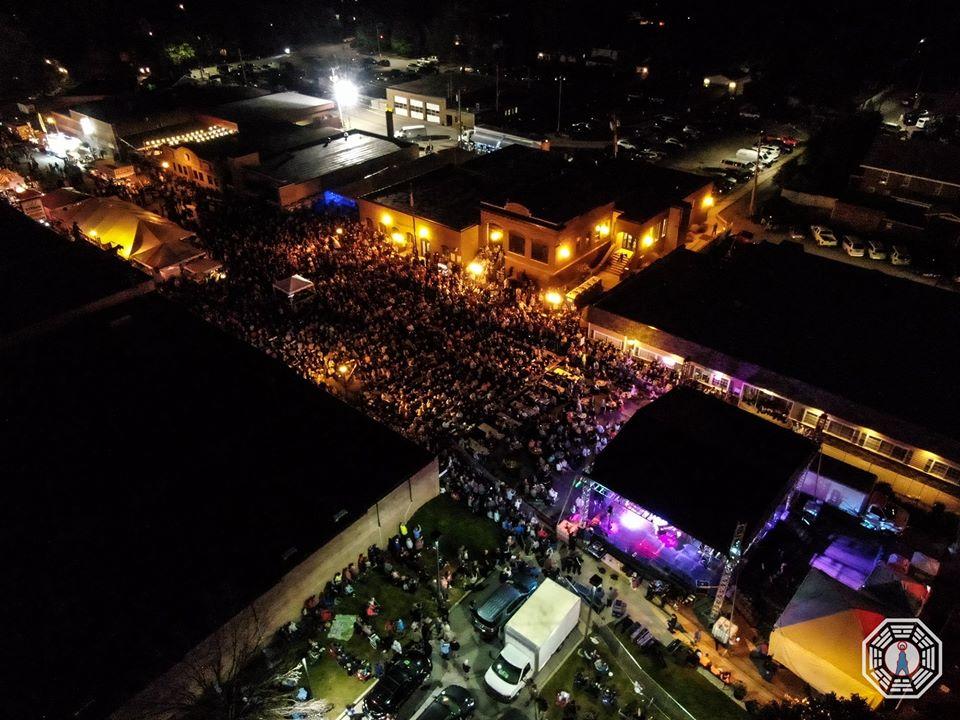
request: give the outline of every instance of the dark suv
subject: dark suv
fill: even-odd
[[[429,676],[432,670],[432,663],[430,658],[417,651],[405,651],[404,655],[392,662],[381,679],[376,684],[366,697],[364,702],[366,713],[374,718],[387,718],[395,716],[400,707]]]
[[[501,628],[539,584],[539,570],[527,566],[513,574],[509,580],[501,585],[481,603],[472,609],[471,616],[472,624],[482,637],[489,639],[497,636]]]

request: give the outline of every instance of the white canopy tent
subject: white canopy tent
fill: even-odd
[[[313,282],[297,273],[287,278],[276,281],[273,285],[274,289],[280,294],[292,301],[307,294],[314,292],[315,286]]]

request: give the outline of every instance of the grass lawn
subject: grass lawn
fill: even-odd
[[[543,716],[549,720],[561,720],[564,710],[556,705],[557,693],[565,689],[572,697],[579,709],[576,717],[584,719],[591,710],[598,718],[615,717],[615,712],[604,707],[597,698],[586,691],[574,688],[574,677],[581,669],[593,679],[594,671],[591,665],[578,654],[574,652],[557,671],[542,690],[542,695],[549,704],[549,708]],[[624,707],[636,698],[632,682],[614,661],[608,652],[600,648],[600,654],[615,673],[609,682],[616,688],[620,707]]]
[[[311,690],[315,697],[324,699],[334,704],[330,717],[336,717],[368,687],[373,683],[372,679],[364,683],[353,676],[348,676],[344,670],[337,664],[336,660],[325,653],[316,664],[310,666],[309,670]]]
[[[420,523],[425,538],[430,538],[435,530],[440,532],[441,553],[448,558],[454,557],[460,546],[465,546],[474,557],[485,549],[494,551],[500,540],[500,529],[488,518],[473,513],[462,503],[452,500],[448,494],[442,494],[421,507],[408,522],[408,528]]]
[[[624,636],[617,632],[617,637],[631,650],[631,654],[644,671],[691,714],[698,720],[743,720],[747,717],[745,711],[723,692],[698,673],[695,669],[675,663],[672,656],[666,656],[666,667],[661,667],[649,656],[634,648]]]
[[[335,607],[335,613],[363,616],[366,605],[371,596],[376,597],[381,606],[381,614],[373,619],[374,629],[381,638],[385,636],[384,623],[388,620],[394,621],[401,616],[409,626],[411,609],[416,602],[420,602],[427,613],[436,614],[436,601],[428,586],[423,585],[414,593],[406,592],[388,582],[377,571],[371,571],[354,583],[355,591],[353,596],[341,599]],[[312,693],[317,697],[321,697],[335,704],[335,716],[349,703],[353,702],[372,680],[362,684],[356,677],[347,674],[330,655],[324,652],[315,664],[309,666]],[[383,642],[376,651],[365,636],[357,634],[343,644],[346,649],[356,656],[374,663],[382,657]],[[324,633],[315,638],[324,647],[331,642]]]

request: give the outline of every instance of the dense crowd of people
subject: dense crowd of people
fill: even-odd
[[[532,285],[507,281],[492,265],[484,283],[464,274],[457,265],[405,254],[374,230],[355,221],[323,218],[310,210],[284,212],[246,202],[212,202],[192,202],[200,238],[226,266],[227,280],[200,287],[180,287],[210,320],[232,331],[316,382],[345,390],[355,387],[364,410],[421,445],[438,451],[476,424],[502,414],[510,442],[525,444],[546,469],[582,455],[584,446],[594,453],[616,429],[602,420],[617,411],[625,399],[650,389],[645,365],[607,345],[586,339],[575,312],[544,307]],[[549,413],[538,407],[537,422],[516,422],[518,396],[536,385],[548,369],[559,364],[571,367],[576,377],[554,398]],[[305,276],[316,285],[312,296],[295,309],[278,297],[272,283],[295,273]]]

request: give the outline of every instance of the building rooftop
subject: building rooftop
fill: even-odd
[[[807,465],[816,452],[814,442],[692,388],[678,387],[637,411],[595,460],[590,477],[720,552],[729,549],[738,522],[748,523],[747,542],[754,537],[786,494],[790,484]]]
[[[661,201],[656,213],[677,202],[710,181],[706,178],[677,171],[667,171],[649,164],[628,162],[596,162],[592,160],[571,160],[560,152],[547,152],[512,144],[502,149],[479,156],[459,166],[455,170],[443,169],[421,176],[413,184],[418,211],[442,224],[459,229],[478,223],[481,202],[501,208],[508,203],[518,203],[531,211],[533,218],[554,225],[560,225],[581,214],[621,198],[629,200],[637,193],[645,193],[647,198],[658,197]],[[368,195],[366,199],[384,203],[401,202],[409,209],[410,182],[405,182]],[[446,190],[445,181],[456,183],[456,195]]]
[[[219,106],[212,111],[212,115],[236,122],[244,123],[300,122],[317,113],[334,109],[336,105],[334,101],[295,92],[279,92],[233,102]]]
[[[72,106],[73,110],[111,124],[133,121],[140,123],[149,116],[166,113],[185,112],[182,122],[190,122],[189,111],[212,108],[214,106],[267,94],[266,91],[254,88],[235,86],[200,85],[180,85],[166,90],[129,95],[113,96],[89,102],[85,102]]]
[[[144,284],[144,275],[114,255],[102,251],[85,242],[72,242],[36,222],[7,204],[0,202],[0,294],[0,338],[41,323],[48,322],[114,295]]]
[[[879,133],[860,166],[904,174],[936,181],[960,185],[960,147],[915,137],[909,140],[900,140],[897,136]]]
[[[935,452],[956,454],[960,432],[960,384],[951,380],[960,364],[960,333],[956,331],[960,308],[960,294],[810,254],[794,243],[733,246],[729,252],[694,253],[680,248],[612,289],[589,310],[591,323],[616,323],[616,317],[652,327],[688,342],[671,351],[806,404]]]
[[[642,222],[683,200],[712,182],[711,178],[691,173],[653,165],[643,165],[642,177],[635,187],[616,201],[616,209],[621,212],[624,219]]]
[[[493,89],[496,83],[495,79],[487,76],[471,73],[449,72],[423,76],[413,80],[389,86],[394,92],[406,93],[445,98],[449,100],[455,100],[458,89],[461,93],[461,104],[467,103],[468,95]]]
[[[326,128],[327,138],[304,145],[291,148],[266,157],[261,152],[261,163],[253,169],[258,173],[268,177],[281,184],[293,184],[325,176],[342,169],[359,165],[368,161],[388,155],[410,146],[406,142],[359,131],[345,132]]]
[[[479,210],[481,199],[496,195],[496,185],[483,175],[471,172],[468,163],[464,165],[446,165],[424,174],[368,194],[363,198],[403,212],[411,213],[410,198],[412,193],[414,200],[414,211],[416,215],[458,231],[479,224]]]
[[[152,294],[83,318],[55,331],[0,352],[0,376],[18,378],[0,393],[5,448],[0,463],[7,490],[0,519],[6,578],[19,591],[1,595],[0,608],[8,622],[4,650],[17,661],[7,670],[7,709],[13,716],[103,718],[157,676],[394,488],[429,464],[431,455],[304,380],[281,364],[218,330],[161,297]]]

